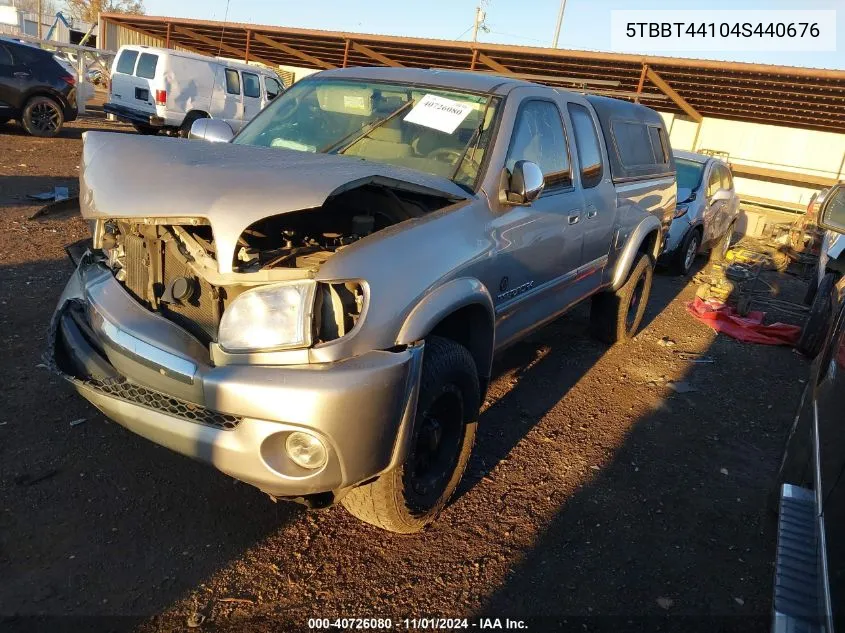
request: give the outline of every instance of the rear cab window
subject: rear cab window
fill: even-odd
[[[240,82],[240,77],[237,70],[229,69],[225,69],[226,89],[228,94],[241,95]]]
[[[146,53],[142,53],[138,61],[135,73],[137,77],[149,79],[155,78],[158,56],[154,54]]]
[[[134,73],[135,65],[138,55],[138,51],[134,50],[126,49],[123,50],[118,59],[116,68],[116,72],[124,74],[131,75]]]
[[[505,167],[512,173],[515,163],[520,160],[532,161],[539,166],[544,176],[545,184],[544,194],[573,186],[568,146],[560,112],[553,102],[541,100],[528,100],[520,106],[510,143]]]
[[[597,186],[601,181],[603,174],[603,164],[600,143],[594,121],[588,109],[582,105],[570,102],[567,106],[573,125],[576,149],[580,166],[582,187],[586,189]]]
[[[244,96],[248,97],[259,98],[261,95],[259,77],[255,74],[247,72],[242,72],[243,90]]]
[[[0,44],[0,66],[11,66],[14,64],[12,56],[8,49],[4,45]]]

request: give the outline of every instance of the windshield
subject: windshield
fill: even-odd
[[[297,83],[274,101],[232,141],[236,144],[291,149],[305,152],[342,154],[402,166],[445,177],[470,190],[474,186],[485,152],[488,148],[500,99],[494,97],[409,85],[334,79],[309,79]]]
[[[676,158],[677,182],[678,189],[687,189],[691,191],[695,191],[701,183],[704,168],[704,164],[686,159],[680,159]]]

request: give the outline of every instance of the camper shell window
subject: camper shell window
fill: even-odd
[[[652,178],[672,175],[675,171],[675,166],[668,137],[663,120],[657,112],[641,105],[589,94],[586,98],[595,109],[607,147],[611,174],[614,181]]]

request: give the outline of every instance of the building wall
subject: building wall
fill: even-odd
[[[670,131],[670,138],[673,148],[692,151],[711,150],[727,153],[732,163],[837,179],[845,179],[845,134],[841,134],[711,118],[704,118],[696,139],[697,123],[672,114],[661,113]],[[818,191],[818,187],[790,185],[737,176],[735,184],[740,195],[776,201],[790,205],[806,206],[811,196]]]

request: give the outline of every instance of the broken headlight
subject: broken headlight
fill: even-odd
[[[312,316],[316,284],[312,281],[297,281],[269,285],[242,292],[225,310],[219,325],[218,340],[222,348],[231,352],[239,352],[307,347],[311,344],[312,330]]]

